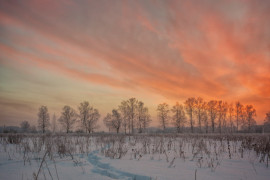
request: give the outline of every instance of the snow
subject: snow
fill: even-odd
[[[173,137],[153,136],[139,136],[139,138],[118,138],[117,136],[101,137],[95,136],[91,137],[81,136],[64,136],[62,137],[52,137],[50,140],[53,153],[45,157],[38,179],[80,179],[103,180],[118,179],[129,180],[127,179],[146,180],[152,179],[161,180],[173,180],[177,179],[186,180],[195,179],[195,174],[197,180],[203,179],[212,180],[225,180],[229,179],[234,180],[242,179],[253,180],[268,180],[270,177],[270,168],[266,167],[266,162],[260,162],[261,156],[251,149],[245,149],[241,155],[241,141],[230,142],[231,160],[228,154],[229,149],[226,141],[222,143],[218,140],[202,138]],[[0,147],[0,180],[8,179],[12,180],[21,179],[34,179],[34,173],[37,174],[48,145],[43,144],[41,150],[37,151],[33,143],[36,142],[33,137],[26,138],[18,144],[8,144],[2,136]],[[57,147],[64,142],[69,146],[69,153],[60,156]],[[28,152],[25,150],[27,142],[29,146]],[[202,150],[205,144],[206,150]],[[147,142],[146,146],[142,145]]]

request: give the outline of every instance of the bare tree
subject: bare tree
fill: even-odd
[[[134,127],[137,113],[136,112],[138,104],[138,100],[135,98],[130,98],[130,99],[125,101],[121,103],[120,107],[119,107],[121,111],[125,110],[127,114],[127,118],[128,122],[127,121],[128,126],[129,134],[132,133],[134,133]]]
[[[89,102],[85,101],[81,103],[80,104],[78,108],[79,110],[79,117],[81,124],[82,128],[86,130],[84,131],[87,132],[87,121],[89,120],[90,116],[90,112],[93,108],[94,107],[90,106]]]
[[[124,133],[126,134],[127,133],[127,129],[130,127],[129,114],[129,109],[127,103],[127,101],[122,101],[120,107],[119,105],[119,109],[122,115],[122,125],[124,129]]]
[[[30,125],[28,121],[23,121],[23,123],[22,121],[20,125],[22,132],[29,132],[30,128]]]
[[[216,132],[215,131],[215,122],[217,115],[217,102],[216,100],[212,100],[208,102],[207,105],[207,109],[209,118],[211,122],[211,125],[212,133]]]
[[[217,106],[218,123],[218,127],[219,133],[222,133],[222,127],[226,127],[226,121],[227,107],[227,103],[222,101],[218,101]]]
[[[193,116],[195,109],[196,99],[193,97],[189,98],[185,101],[184,105],[185,103],[185,108],[187,115],[188,113],[190,123],[191,133],[195,132],[194,131],[194,123]]]
[[[129,112],[130,126],[129,130],[130,128],[133,135],[134,132],[134,125],[135,121],[134,123],[136,116],[136,111],[138,100],[135,98],[131,98],[127,101]]]
[[[112,122],[111,124],[112,119],[112,115],[110,113],[106,113],[108,114],[104,117],[103,122],[105,125],[109,130],[110,133],[112,129]]]
[[[208,133],[209,129],[208,131],[209,125],[208,119],[207,108],[206,110],[207,106],[205,106],[205,108],[203,112],[202,113],[202,118],[201,116],[202,120],[202,121],[204,125],[205,129],[205,133]]]
[[[251,129],[255,124],[256,126],[256,120],[255,122],[254,117],[256,117],[256,111],[252,105],[246,105],[245,109],[246,115],[246,121],[244,123],[244,127],[247,127],[249,133],[250,131],[251,133]]]
[[[234,111],[235,111],[232,102],[230,105],[229,103],[228,110],[228,117],[229,115],[228,119],[229,118],[230,132],[232,133],[234,130],[234,122],[233,124],[234,120],[233,118],[234,116]]]
[[[150,124],[152,121],[150,114],[148,112],[148,107],[144,117],[142,123],[143,121],[143,129],[145,133],[146,129],[147,128],[151,125]]]
[[[266,116],[264,121],[266,124],[270,124],[270,111],[266,113]]]
[[[176,103],[172,108],[171,110],[173,114],[172,117],[172,123],[176,128],[178,133],[181,133],[182,131],[182,127],[183,129],[186,119],[186,117],[183,105],[182,105],[177,102]]]
[[[239,121],[240,125],[238,125],[242,128],[240,129],[243,130],[247,129],[247,122],[246,124],[247,118],[247,113],[244,106],[243,106],[240,116],[240,123]]]
[[[70,133],[70,132],[72,129],[76,121],[77,114],[76,113],[74,109],[69,106],[64,106],[60,117],[58,120],[59,122],[66,131],[66,133]]]
[[[228,103],[224,101],[223,100],[222,107],[222,113],[221,111],[222,115],[222,130],[223,128],[225,132],[225,129],[227,132],[227,119],[228,107]]]
[[[89,103],[90,102],[85,101],[81,103],[80,104],[78,108],[79,110],[79,118],[81,122],[82,127],[85,129],[85,132],[91,133],[100,126],[97,125],[97,123],[100,117],[99,111],[98,110],[93,108]]]
[[[90,112],[90,116],[88,120],[87,121],[86,126],[87,124],[87,129],[88,133],[93,133],[94,131],[95,130],[99,128],[98,124],[97,123],[100,117],[100,114],[98,110],[93,108]]]
[[[268,112],[267,112],[264,120],[263,129],[263,133],[266,132],[270,132],[270,111]]]
[[[151,121],[150,116],[150,114],[148,112],[148,108],[144,106],[144,103],[140,101],[139,100],[137,107],[137,128],[139,133],[142,133],[144,129],[145,130],[148,127]]]
[[[57,129],[56,119],[57,119],[55,114],[54,112],[52,119],[52,132],[55,133]]]
[[[237,103],[236,101],[235,108],[235,114],[236,120],[235,118],[236,124],[236,129],[238,133],[239,130],[240,121],[241,115],[243,117],[244,116],[243,113],[243,105],[238,101]]]
[[[112,122],[113,126],[116,130],[116,131],[118,134],[121,127],[122,120],[121,115],[118,111],[119,110],[113,109],[112,112]]]
[[[199,98],[196,98],[195,103],[195,110],[194,112],[197,117],[199,129],[200,134],[202,132],[201,128],[202,124],[202,120],[204,112],[204,111],[206,104],[202,98],[201,97],[197,97]]]
[[[38,117],[38,128],[43,132],[41,133],[45,133],[48,128],[50,124],[50,117],[48,112],[48,108],[46,106],[42,106],[39,108]]]
[[[169,105],[166,103],[161,103],[163,104],[159,104],[157,108],[158,116],[158,118],[160,122],[161,126],[163,129],[164,131],[166,127],[167,127],[169,119]]]
[[[109,128],[109,132],[112,129],[116,130],[117,134],[119,133],[122,123],[122,121],[121,114],[117,111],[119,110],[113,109],[112,112],[112,114],[110,114],[108,113],[106,117],[105,117],[103,121],[104,121],[105,125]]]

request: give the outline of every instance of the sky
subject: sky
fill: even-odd
[[[270,111],[270,1],[264,0],[257,1],[253,0],[160,0],[121,0],[56,0],[0,0],[0,125],[17,125],[22,121],[26,120],[33,124],[37,124],[37,116],[38,108],[42,105],[47,105],[50,113],[59,115],[64,105],[69,105],[76,109],[81,101],[88,101],[99,110],[103,116],[119,105],[121,101],[134,97],[144,102],[149,109],[153,120],[153,125],[157,125],[156,116],[156,108],[159,103],[168,102],[171,106],[178,100],[181,104],[189,97],[201,97],[208,101],[212,99],[223,100],[234,102],[238,100],[244,104],[253,104],[257,111],[257,123],[262,124],[266,112]]]

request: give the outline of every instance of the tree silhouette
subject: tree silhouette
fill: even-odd
[[[240,120],[241,116],[243,119],[244,114],[243,116],[243,105],[238,101],[237,103],[236,101],[235,108],[235,112],[236,120],[235,118],[236,124],[236,129],[238,133],[239,130]]]
[[[46,106],[42,106],[39,108],[38,117],[38,128],[43,132],[41,133],[45,133],[48,128],[50,124],[50,117],[48,112],[48,108]]]
[[[160,124],[163,129],[164,130],[165,130],[168,124],[169,118],[169,105],[166,103],[161,103],[163,104],[159,104],[157,108],[158,116],[158,118],[160,122]]]
[[[108,113],[105,117],[103,121],[104,121],[104,123],[109,129],[110,130],[115,130],[118,134],[119,132],[122,124],[122,120],[121,115],[118,111],[119,110],[113,109],[112,112],[112,114]]]
[[[249,133],[250,131],[251,133],[251,129],[255,124],[256,126],[256,120],[255,122],[254,118],[256,115],[256,111],[253,106],[254,105],[246,105],[245,109],[246,113],[246,120],[244,122],[244,127],[247,127]]]
[[[182,105],[177,102],[176,103],[172,108],[171,111],[173,113],[172,118],[172,123],[176,128],[178,133],[179,133],[183,130],[182,129],[184,126],[186,119],[186,117],[183,105]]]
[[[69,133],[73,127],[76,121],[77,114],[76,113],[74,109],[69,106],[64,106],[60,117],[58,120],[59,122],[66,131],[66,133]]]
[[[140,101],[139,100],[137,107],[137,128],[139,133],[143,133],[141,132],[146,129],[149,125],[151,121],[150,116],[150,114],[148,112],[148,108],[144,106],[144,103]]]
[[[185,104],[186,113],[188,114],[189,118],[190,125],[191,131],[192,134],[194,131],[194,124],[193,115],[195,110],[196,100],[194,97],[190,97],[192,98],[188,98],[185,102],[184,104]]]
[[[217,102],[216,100],[212,100],[208,102],[207,105],[207,109],[209,118],[211,122],[211,125],[212,133],[216,132],[215,131],[215,121],[217,114]]]
[[[97,124],[98,121],[100,117],[99,111],[98,110],[93,108],[89,103],[90,102],[85,101],[81,103],[80,104],[78,108],[79,110],[79,117],[81,124],[82,128],[86,130],[84,131],[90,133],[92,132],[99,127]]]

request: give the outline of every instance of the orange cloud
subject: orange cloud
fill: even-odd
[[[21,66],[28,66],[45,69],[48,73],[56,72],[69,78],[77,79],[83,83],[87,82],[106,86],[113,89],[124,89],[132,96],[141,88],[148,92],[166,97],[169,101],[187,98],[191,96],[201,96],[207,99],[225,99],[229,101],[234,101],[238,99],[249,104],[255,104],[258,109],[258,119],[262,119],[269,106],[270,90],[270,77],[269,73],[270,65],[270,22],[269,3],[265,1],[258,2],[252,1],[207,1],[199,2],[194,0],[172,1],[117,1],[113,3],[100,1],[81,1],[80,3],[72,1],[51,1],[43,2],[30,0],[20,3],[0,2],[0,25],[2,38],[0,40],[1,64],[15,67],[19,62]]]

